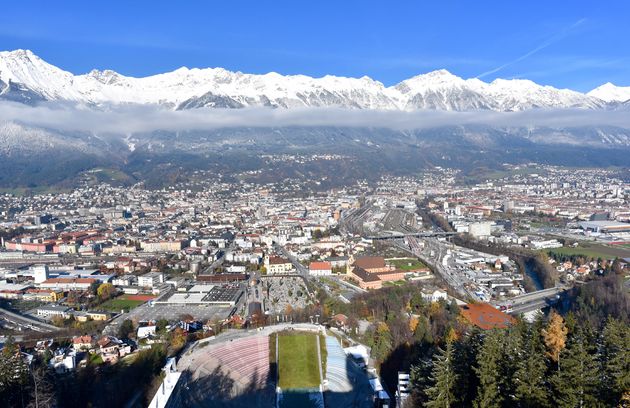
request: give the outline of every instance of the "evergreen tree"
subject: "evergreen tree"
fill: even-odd
[[[517,371],[519,362],[523,361],[524,355],[524,338],[527,331],[527,324],[520,319],[516,325],[503,332],[502,341],[502,355],[500,361],[500,378],[502,378],[502,393],[505,399],[504,405],[513,406],[516,390],[516,384],[513,380]]]
[[[414,398],[412,406],[424,406],[428,399],[426,392],[431,386],[431,375],[433,364],[432,360],[429,358],[421,358],[418,362],[411,367],[410,374],[410,380],[413,390],[412,394]]]
[[[479,382],[477,397],[474,402],[474,407],[485,408],[500,408],[506,395],[502,392],[503,384],[503,379],[500,371],[501,365],[501,360],[503,356],[502,331],[495,330],[488,333],[477,356],[477,366],[475,369]]]
[[[554,401],[558,407],[574,408],[591,407],[598,406],[598,401],[596,397],[597,392],[598,378],[598,368],[595,355],[591,353],[591,349],[581,328],[578,327],[575,333],[572,337],[568,347],[563,351],[561,356],[563,362],[562,369],[556,372],[551,379],[554,395]]]
[[[527,333],[524,348],[523,356],[517,364],[517,369],[513,377],[513,381],[515,385],[515,395],[518,405],[522,407],[544,407],[548,406],[549,396],[549,392],[546,379],[547,363],[545,359],[545,351],[537,327],[530,327]]]
[[[6,406],[11,406],[17,402],[17,398],[21,398],[23,386],[28,382],[29,369],[21,354],[19,346],[14,343],[12,337],[9,337],[0,353],[0,401],[0,405],[7,404]]]
[[[427,407],[432,408],[449,408],[453,406],[457,403],[456,392],[457,375],[454,368],[454,349],[452,343],[447,343],[446,349],[438,349],[438,353],[434,357],[431,377],[431,381],[433,385],[426,390],[426,394],[428,397]]]
[[[457,377],[455,388],[457,391],[459,401],[458,405],[465,407],[470,407],[475,399],[478,383],[474,370],[476,363],[476,355],[479,338],[480,337],[477,331],[473,331],[472,335],[463,336],[454,345],[454,360],[453,364]]]
[[[604,371],[603,390],[603,398],[612,405],[618,405],[623,397],[623,393],[630,393],[630,328],[618,320],[610,318],[607,322],[603,331],[602,346],[602,362]]]

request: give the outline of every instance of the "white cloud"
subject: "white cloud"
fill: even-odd
[[[167,131],[208,130],[220,128],[251,127],[323,126],[388,128],[398,130],[424,129],[446,126],[479,124],[503,127],[547,127],[610,126],[630,128],[630,116],[627,110],[545,109],[537,109],[520,112],[496,112],[492,111],[454,112],[429,110],[408,112],[398,111],[355,110],[336,108],[274,109],[262,108],[228,109],[210,109],[206,108],[180,111],[173,111],[153,106],[141,106],[131,105],[111,107],[105,110],[97,110],[86,107],[50,103],[33,107],[11,102],[0,102],[0,121],[14,121],[34,126],[69,131],[107,132],[125,134],[163,130]]]

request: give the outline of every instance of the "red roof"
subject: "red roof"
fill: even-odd
[[[311,262],[309,266],[310,271],[311,270],[331,270],[332,266],[330,262]]]
[[[92,336],[88,335],[83,335],[85,336],[78,336],[73,338],[72,340],[74,344],[83,344],[92,343],[93,339],[92,340]]]
[[[468,304],[462,307],[462,315],[474,325],[482,329],[487,330],[495,328],[505,328],[513,324],[515,320],[513,317],[503,312],[498,310],[488,303],[476,303],[474,304]]]

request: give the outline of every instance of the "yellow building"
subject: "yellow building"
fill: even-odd
[[[48,302],[50,303],[59,301],[64,295],[64,290],[44,289],[29,289],[23,296],[24,299],[29,300],[36,300],[42,302]]]

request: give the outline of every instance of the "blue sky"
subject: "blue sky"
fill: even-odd
[[[221,67],[251,73],[279,72],[285,74],[369,76],[390,85],[417,74],[443,68],[465,78],[479,76],[487,82],[497,78],[529,78],[539,83],[585,91],[609,81],[619,85],[630,86],[630,2],[619,1],[602,3],[575,1],[322,1],[148,1],[64,2],[20,0],[3,3],[0,21],[0,50],[30,49],[48,62],[75,73],[84,73],[93,68],[115,70],[126,75],[143,76],[175,69],[179,67]]]

